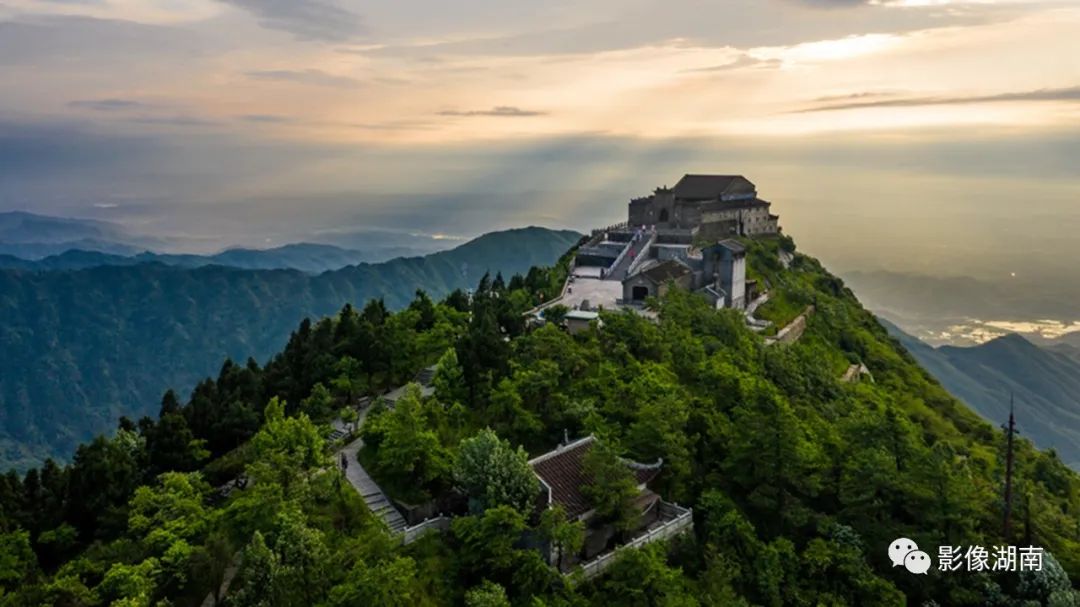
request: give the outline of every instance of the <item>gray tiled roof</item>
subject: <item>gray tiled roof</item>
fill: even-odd
[[[734,239],[725,239],[725,240],[718,242],[717,245],[725,248],[737,254],[741,253],[745,253],[746,248],[743,244],[738,241]]]
[[[756,198],[737,200],[722,200],[709,201],[701,203],[702,210],[716,211],[743,209],[748,209],[762,207],[770,207],[772,203]]]
[[[569,517],[573,519],[589,511],[592,507],[581,489],[593,481],[584,472],[584,458],[596,442],[595,437],[589,436],[542,455],[530,461],[530,465],[535,473],[551,491],[552,502],[562,505]],[[649,482],[659,473],[662,461],[655,464],[641,464],[624,460],[625,464],[629,467],[639,485],[643,485]]]
[[[679,261],[673,260],[666,260],[649,267],[638,273],[658,284],[677,279],[691,273],[691,269]]]
[[[733,186],[741,184],[749,184],[752,189],[752,184],[741,175],[707,175],[687,174],[672,188],[676,198],[691,200],[698,200],[715,199],[731,190]]]

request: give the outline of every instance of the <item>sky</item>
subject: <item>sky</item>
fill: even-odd
[[[801,247],[839,269],[884,269],[999,280],[1072,271],[1080,243],[1080,1],[1050,0],[411,0],[0,0],[0,209],[113,220],[151,234],[174,237],[178,248],[196,251],[325,239],[337,233],[371,228],[462,239],[490,230],[532,224],[585,230],[623,219],[627,201],[690,172],[743,174],[753,180]]]

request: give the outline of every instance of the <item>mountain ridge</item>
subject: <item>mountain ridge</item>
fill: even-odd
[[[1011,394],[1016,403],[1017,421],[1020,431],[1041,448],[1054,448],[1065,463],[1076,469],[1080,468],[1080,360],[1058,350],[1038,346],[1018,334],[1010,334],[993,339],[981,345],[968,347],[948,346],[933,347],[904,332],[893,323],[879,319],[892,335],[951,393],[993,424],[999,424],[1007,420]]]
[[[217,265],[247,269],[293,269],[315,274],[364,263],[378,263],[401,257],[423,257],[419,252],[408,247],[400,247],[363,251],[348,249],[327,244],[301,242],[264,249],[257,249],[242,247],[232,248],[210,255],[157,253],[149,251],[123,255],[88,249],[71,249],[39,259],[27,259],[12,255],[0,255],[0,268],[38,271],[75,270],[107,265],[115,266],[154,263],[189,268]]]
[[[331,242],[301,241],[270,247],[231,246],[214,253],[163,253],[162,247],[169,248],[170,240],[131,234],[118,224],[97,220],[48,216],[21,211],[0,213],[0,269],[35,271],[75,270],[105,265],[136,265],[142,263],[158,263],[189,268],[218,265],[248,269],[296,269],[313,275],[354,265],[380,263],[403,257],[419,257],[456,248],[441,246],[442,240],[403,235],[399,238],[388,232],[371,231],[371,242],[358,246],[345,246]],[[512,233],[517,230],[544,229],[536,225],[502,231]],[[461,246],[482,239],[481,235],[457,245]],[[406,244],[394,244],[395,238]]]
[[[371,298],[382,298],[391,310],[406,306],[420,287],[436,298],[474,285],[486,271],[511,276],[554,261],[580,239],[579,233],[532,228],[492,233],[448,251],[374,264],[363,264],[315,275],[289,269],[251,270],[217,266],[186,268],[155,263],[40,272],[0,269],[0,350],[7,354],[0,363],[0,467],[27,465],[48,456],[65,457],[74,445],[112,426],[120,415],[138,416],[156,412],[157,402],[164,388],[191,386],[225,358],[262,360],[278,349],[301,318],[331,315],[349,301],[359,306]]]
[[[105,239],[127,237],[126,231],[117,224],[99,220],[43,215],[26,211],[0,212],[0,241],[20,243],[44,242],[62,242],[74,240],[93,238]]]
[[[302,322],[266,365],[224,363],[218,375],[198,382],[189,399],[166,393],[159,420],[144,419],[82,445],[71,464],[0,476],[0,516],[15,532],[1,535],[14,557],[15,605],[51,604],[56,597],[105,603],[198,605],[216,598],[238,605],[417,605],[907,605],[1073,605],[1080,564],[1075,512],[1080,511],[1080,476],[1022,436],[1012,444],[1013,526],[1002,529],[1005,434],[944,390],[833,275],[813,259],[797,253],[788,267],[780,263],[777,241],[749,242],[748,264],[782,299],[815,305],[797,339],[776,345],[750,329],[741,311],[717,308],[688,290],[673,288],[650,303],[654,316],[634,310],[602,310],[602,321],[575,332],[553,323],[524,323],[523,313],[561,288],[573,255],[562,255],[556,268],[530,268],[526,279],[481,280],[472,295],[435,302],[420,296],[398,313],[374,304]],[[915,575],[889,557],[896,538],[905,538],[932,556],[943,546],[1032,546],[1043,555],[1043,568],[967,575]],[[564,447],[568,436],[598,436],[597,446],[558,476],[596,511],[585,521],[567,519],[567,499],[542,486],[529,458]],[[375,394],[406,382],[434,364],[433,391],[409,386],[390,408],[378,400],[361,414],[360,436],[326,444],[326,425],[360,392]],[[407,533],[391,535],[379,518],[400,503],[437,505],[452,495],[455,502],[415,545]],[[645,491],[629,462],[663,462]],[[857,362],[870,370],[873,380],[845,381],[843,372]],[[221,582],[230,570],[237,572],[226,590]]]
[[[351,232],[316,232],[296,242],[272,247],[228,246],[215,252],[202,254],[178,252],[195,247],[204,248],[206,243],[178,237],[159,237],[137,233],[121,224],[102,220],[45,215],[24,211],[0,212],[0,267],[49,270],[56,269],[74,269],[96,265],[129,265],[145,261],[154,261],[191,267],[216,263],[252,269],[294,268],[315,273],[365,262],[375,263],[399,257],[424,255],[447,249],[442,239],[386,230],[361,228]],[[89,253],[98,253],[114,257],[94,259]],[[81,252],[81,259],[66,255],[74,251]]]

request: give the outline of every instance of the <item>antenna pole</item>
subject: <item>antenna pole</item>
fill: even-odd
[[[1014,399],[1013,394],[1010,394],[1010,410],[1007,431],[1006,474],[1004,492],[1004,522],[1003,527],[1005,540],[1008,541],[1011,534],[1012,486],[1014,462],[1014,438],[1015,430]]]

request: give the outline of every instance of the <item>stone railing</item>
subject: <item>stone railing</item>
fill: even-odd
[[[578,254],[581,255],[613,256],[620,252],[625,245],[625,243],[614,241],[603,241],[594,245],[586,245],[579,248]]]
[[[628,242],[621,250],[617,256],[613,261],[608,267],[609,270],[617,267],[624,259],[628,254],[633,245],[633,242]]]
[[[451,518],[443,516],[440,516],[426,520],[420,524],[403,529],[401,533],[401,540],[403,545],[408,545],[431,533],[442,533],[448,530],[450,526]]]
[[[607,232],[612,232],[623,229],[628,228],[628,222],[623,222],[613,224],[606,227],[594,229],[590,232],[593,236],[605,234],[603,233]]]
[[[631,248],[637,249],[636,256],[627,269],[627,276],[631,276],[638,267],[648,260],[648,254],[652,245],[656,242],[657,235],[655,231],[648,232],[645,238],[640,244],[634,242],[627,250]]]
[[[590,260],[602,260],[607,261],[608,268],[619,257],[621,252],[625,249],[624,243],[601,243],[596,245],[589,245],[581,247],[578,252],[578,256]],[[591,264],[589,265],[605,265],[604,264]]]
[[[566,294],[569,287],[572,276],[572,273],[564,283],[559,295],[528,310],[521,315],[527,318],[533,317],[547,308],[555,305],[561,303]]]
[[[860,381],[865,377],[869,378],[870,381],[873,381],[873,376],[869,369],[861,362],[849,366],[842,376],[840,381],[844,383],[850,383]]]
[[[601,574],[614,563],[622,550],[638,548],[647,544],[672,538],[693,528],[692,509],[661,501],[660,506],[660,516],[664,523],[651,529],[627,543],[599,556],[592,560],[582,564],[579,568],[570,573],[576,575],[579,570],[586,581]]]
[[[797,317],[791,322],[777,332],[776,336],[765,340],[766,345],[772,345],[776,343],[789,344],[794,343],[800,339],[807,327],[808,319],[815,311],[814,305],[809,305],[804,312]]]

